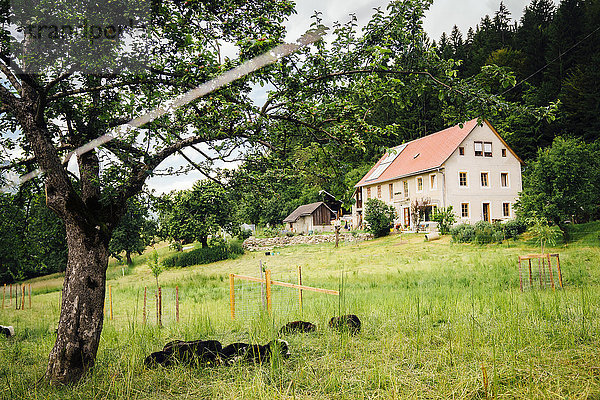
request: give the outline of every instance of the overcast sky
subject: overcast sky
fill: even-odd
[[[322,12],[323,23],[330,28],[335,20],[344,23],[350,19],[349,14],[355,14],[361,27],[365,25],[373,13],[373,8],[380,7],[385,10],[389,0],[296,0],[296,7],[297,13],[291,17],[286,25],[288,32],[287,41],[294,41],[310,28],[311,17],[316,10]],[[465,37],[469,27],[474,27],[487,14],[493,16],[495,11],[499,8],[500,0],[436,0],[427,13],[424,25],[425,29],[431,38],[437,41],[443,32],[450,33],[454,25],[458,26]],[[189,189],[196,180],[203,179],[199,172],[194,171],[186,176],[161,177],[153,178],[148,181],[149,187],[159,193],[166,193],[172,190]],[[512,21],[520,19],[524,8],[531,1],[521,0],[503,0],[505,4],[511,13]],[[181,165],[186,162],[180,157],[170,157],[161,167],[168,165]],[[265,94],[264,89],[258,89],[253,96],[258,103],[262,103]],[[199,155],[191,149],[184,152],[193,159],[200,159]]]
[[[311,15],[317,10],[321,12],[325,25],[330,26],[334,21],[347,22],[349,19],[348,15],[353,13],[357,16],[359,25],[363,26],[373,13],[374,8],[381,7],[384,11],[390,0],[296,0],[296,6],[297,14],[291,17],[288,24],[288,40],[294,40],[309,27]],[[455,24],[460,28],[461,32],[466,33],[469,27],[474,27],[485,14],[492,16],[499,9],[500,0],[435,0],[427,13],[424,26],[429,36],[437,41],[444,31],[449,33]],[[503,0],[505,4],[511,13],[512,20],[518,20],[522,15],[523,10],[530,1],[522,0]]]

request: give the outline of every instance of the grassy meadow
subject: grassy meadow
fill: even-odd
[[[517,256],[540,251],[531,239],[490,245],[452,244],[449,237],[427,243],[421,234],[395,236],[359,243],[308,245],[276,249],[276,256],[250,252],[237,259],[200,266],[163,271],[158,280],[163,288],[164,326],[157,328],[154,302],[155,280],[141,255],[127,271],[112,263],[108,272],[113,302],[113,320],[109,318],[108,302],[96,367],[78,385],[54,388],[40,381],[54,340],[60,305],[60,275],[31,281],[34,292],[31,309],[17,311],[7,303],[0,313],[0,324],[15,326],[17,337],[9,340],[0,337],[0,398],[104,399],[109,398],[146,399],[190,398],[263,399],[464,398],[468,399],[539,398],[600,399],[600,223],[577,226],[571,243],[558,245],[550,251],[560,253],[564,290],[534,290],[520,293]],[[284,323],[298,318],[318,324],[318,332],[285,336],[293,356],[261,365],[206,366],[147,369],[143,364],[144,357],[171,340],[218,339],[225,345],[236,341],[269,342]],[[261,312],[260,285],[236,282],[236,320],[230,320],[228,273],[258,276],[260,261],[271,271],[273,280],[297,283],[297,265],[302,266],[304,285],[342,291],[340,297],[304,291],[302,312],[298,308],[298,290],[273,287],[273,316]],[[330,331],[326,324],[332,316],[348,313],[358,314],[364,326],[360,334],[354,337]],[[174,306],[175,286],[180,292],[180,322],[176,323]],[[143,324],[143,299],[145,286],[148,296],[147,323]],[[162,257],[171,252],[166,246],[158,249]]]

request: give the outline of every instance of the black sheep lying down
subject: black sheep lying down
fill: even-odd
[[[259,363],[268,361],[272,355],[277,354],[282,357],[286,358],[290,356],[288,342],[283,340],[278,339],[270,342],[264,345],[241,343],[233,343],[223,348],[221,353],[222,361],[229,364],[239,361]]]
[[[358,334],[361,329],[361,321],[357,316],[353,314],[349,314],[338,317],[332,317],[330,321],[329,320],[329,325],[331,328],[341,332],[348,332],[353,335]]]
[[[261,363],[269,360],[272,354],[277,351],[280,356],[289,357],[288,342],[281,340],[275,340],[265,345],[250,344],[244,343],[235,343],[222,348],[221,343],[215,340],[208,340],[206,341],[198,340],[196,341],[175,341],[167,343],[162,351],[151,353],[144,361],[145,365],[149,367],[154,367],[158,365],[169,366],[177,364],[212,365],[223,364],[221,363],[231,364],[238,361]]]
[[[182,341],[178,340],[166,344],[162,351],[155,352],[149,355],[144,361],[147,366],[154,366],[159,365],[167,366],[179,363],[184,364],[207,364],[216,363],[219,357],[222,347],[221,342],[214,340],[210,340]]]
[[[15,334],[13,326],[4,326],[0,325],[0,334],[6,336],[7,338],[10,337],[14,336]]]
[[[279,333],[284,334],[303,333],[312,332],[316,330],[316,325],[309,322],[301,321],[292,321],[294,322],[289,322],[280,329]]]

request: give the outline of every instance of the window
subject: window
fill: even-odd
[[[459,155],[464,156],[464,147],[459,147]]]
[[[433,175],[430,175],[430,189],[432,190],[436,190],[437,188],[437,178],[435,174],[431,174]]]
[[[490,142],[484,142],[484,156],[487,157],[492,157],[492,143]]]
[[[393,200],[394,196],[393,188],[393,184],[391,182],[389,185],[389,196],[390,200]]]
[[[371,187],[368,187],[367,190],[367,199],[370,199],[371,197]]]
[[[418,178],[417,179],[417,192],[419,192],[423,191],[423,179],[424,178],[420,177]]]
[[[469,203],[461,203],[461,217],[464,218],[468,218],[469,216]]]
[[[501,173],[501,187],[505,188],[509,187],[508,173]]]
[[[475,156],[482,156],[483,154],[483,142],[479,141],[475,141],[474,144]]]
[[[502,210],[503,208],[503,216],[506,217],[510,217],[510,203],[503,203]]]
[[[404,195],[405,198],[408,198],[409,196],[409,188],[408,181],[403,181]]]
[[[467,173],[468,172],[459,172],[459,186],[463,187],[467,187],[468,186]]]
[[[502,157],[506,157],[506,149],[503,148],[501,151],[501,153]]]
[[[381,198],[381,185],[378,185],[377,188],[377,198]]]
[[[482,172],[481,175],[481,187],[489,187],[489,174],[486,172]]]

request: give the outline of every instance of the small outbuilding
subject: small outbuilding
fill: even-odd
[[[300,206],[287,217],[283,221],[287,228],[294,232],[307,234],[311,231],[314,232],[331,231],[332,229],[331,220],[335,218],[335,213],[323,202],[318,202]]]

